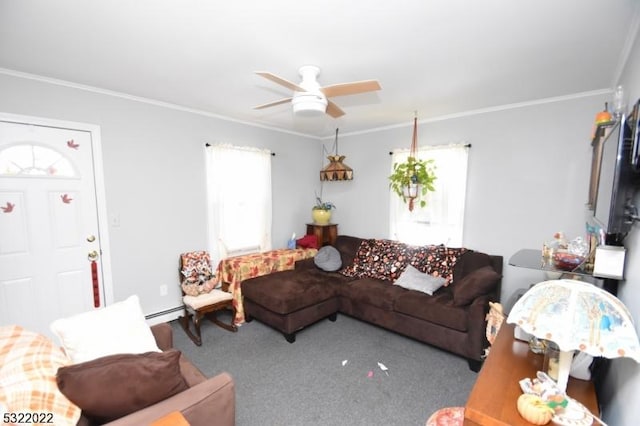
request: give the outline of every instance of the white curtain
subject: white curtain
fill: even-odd
[[[425,160],[433,158],[436,170],[435,192],[428,192],[426,206],[422,209],[417,202],[412,213],[408,210],[408,205],[392,191],[390,198],[390,238],[415,245],[434,244],[443,244],[453,247],[462,247],[464,211],[466,192],[468,154],[469,146],[465,144],[419,147],[417,157]],[[394,150],[392,155],[391,168],[395,162],[404,162],[409,154],[409,150]]]
[[[206,170],[208,201],[208,247],[214,266],[221,259],[229,256],[261,251],[271,250],[272,197],[271,192],[271,151],[247,147],[240,147],[223,144],[206,147]]]

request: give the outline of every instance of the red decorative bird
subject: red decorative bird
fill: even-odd
[[[62,202],[66,204],[69,204],[73,199],[68,196],[68,194],[65,194],[61,195]]]
[[[10,213],[12,212],[14,207],[15,207],[15,204],[8,202],[7,201],[6,206],[0,207],[4,213]]]
[[[80,145],[74,142],[73,138],[72,140],[67,141],[67,146],[70,148],[74,149],[78,149],[78,148]]]

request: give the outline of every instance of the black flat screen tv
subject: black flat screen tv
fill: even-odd
[[[623,115],[602,141],[600,164],[600,170],[593,214],[595,222],[607,233],[607,244],[621,245],[624,238],[630,230],[633,223],[632,215],[635,215],[635,208],[632,203],[638,181],[638,174],[633,164],[633,157],[634,145],[637,141],[635,135],[636,128],[630,125]]]

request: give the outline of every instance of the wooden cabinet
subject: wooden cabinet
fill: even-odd
[[[338,224],[333,224],[321,225],[310,223],[312,224],[307,224],[306,235],[315,235],[318,241],[319,246],[329,245],[333,245],[337,237],[337,230]]]

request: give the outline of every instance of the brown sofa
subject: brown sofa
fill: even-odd
[[[235,426],[235,385],[231,375],[223,373],[208,379],[182,354],[180,360],[180,371],[189,388],[160,402],[106,424],[113,426],[123,426],[128,425],[137,426],[148,425],[172,412],[179,411],[191,426]],[[164,351],[173,347],[172,327],[168,324],[159,324],[151,327],[151,329],[159,348]],[[82,416],[77,425],[88,426],[92,424],[86,417]]]
[[[241,285],[246,319],[250,321],[255,318],[282,332],[290,343],[295,342],[295,333],[305,327],[324,318],[334,321],[338,312],[366,321],[465,357],[474,372],[480,368],[483,350],[487,345],[485,334],[488,301],[499,301],[503,260],[502,256],[493,256],[471,250],[449,249],[442,246],[428,246],[416,248],[387,240],[366,240],[362,238],[340,235],[334,245],[340,254],[342,268],[335,272],[326,272],[316,267],[313,258],[296,262],[294,270],[283,271],[243,281]],[[437,290],[431,295],[392,284],[408,263],[417,265],[429,272],[428,262],[435,258],[430,254],[444,250],[460,250],[454,261],[450,261],[452,280],[450,284]],[[384,242],[387,251],[372,254],[368,272],[348,276],[342,275],[349,269],[352,273],[358,262],[363,262],[364,242]],[[402,256],[389,253],[388,247],[397,247]],[[438,263],[446,263],[436,256]]]

